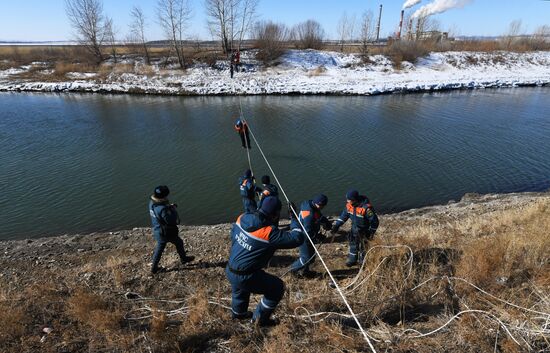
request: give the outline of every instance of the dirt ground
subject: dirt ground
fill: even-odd
[[[318,259],[311,268],[317,273],[314,278],[295,278],[288,273],[289,266],[297,257],[297,249],[278,251],[266,271],[281,277],[286,282],[286,293],[275,314],[281,323],[273,328],[259,328],[245,321],[232,321],[229,312],[231,291],[224,272],[229,250],[231,223],[212,226],[182,226],[180,232],[189,254],[197,256],[195,261],[185,266],[178,265],[175,249],[169,244],[161,261],[167,272],[151,276],[149,264],[155,244],[148,227],[124,231],[0,242],[0,352],[364,352],[371,350],[336,290],[331,287],[328,275]],[[362,267],[345,268],[348,222],[341,232],[318,246],[320,253],[340,286],[377,352],[550,352],[550,192],[496,195],[467,194],[459,202],[380,216],[381,224]],[[252,296],[251,309],[258,303],[259,296]]]

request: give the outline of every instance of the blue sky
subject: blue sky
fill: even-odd
[[[472,0],[470,4],[461,9],[455,9],[433,17],[441,23],[443,29],[453,28],[460,35],[498,35],[505,32],[510,22],[517,19],[522,20],[524,31],[531,32],[540,25],[550,25],[550,1],[536,0]],[[376,14],[381,3],[384,7],[381,33],[385,36],[394,31],[398,24],[400,10],[404,0],[330,0],[260,0],[259,18],[292,25],[310,18],[320,21],[329,36],[335,39],[338,20],[345,10],[349,16],[355,14],[358,18],[366,10],[371,10]],[[0,0],[0,40],[73,40],[72,30],[66,18],[63,0]],[[130,9],[135,5],[141,6],[149,20],[148,39],[162,39],[162,33],[155,21],[156,0],[104,0],[104,10],[113,20],[122,37],[127,33]],[[203,0],[190,0],[195,12],[187,35],[210,40],[205,23]],[[424,5],[432,0],[423,0]]]

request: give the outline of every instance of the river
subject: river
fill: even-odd
[[[246,154],[232,126],[242,104],[244,114],[290,198],[297,202],[323,191],[330,199],[325,213],[336,215],[344,207],[346,190],[354,188],[369,196],[378,212],[389,212],[457,200],[466,192],[488,193],[544,190],[550,188],[550,87],[463,91],[432,94],[387,95],[374,97],[352,96],[175,97],[120,95],[0,93],[0,135],[1,195],[0,240],[123,229],[149,225],[147,206],[148,198],[156,184],[167,184],[172,191],[170,200],[177,203],[183,224],[207,224],[231,222],[240,214],[242,207],[236,180],[248,166]],[[251,152],[253,170],[258,179],[269,170],[254,145]]]

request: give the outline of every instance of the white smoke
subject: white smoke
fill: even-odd
[[[423,6],[415,12],[412,16],[412,18],[423,17],[441,13],[454,8],[462,8],[473,0],[435,0],[433,2]]]
[[[422,1],[423,0],[407,0],[403,5],[403,10],[407,9],[416,5]]]

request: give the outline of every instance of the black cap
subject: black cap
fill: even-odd
[[[268,216],[273,216],[277,215],[281,208],[281,203],[277,197],[269,196],[262,201],[262,203],[261,207],[259,211],[265,215]]]
[[[245,177],[248,178],[252,177],[252,171],[249,169],[247,169],[244,174]]]
[[[320,195],[315,196],[313,200],[312,200],[314,204],[316,204],[320,206],[326,206],[328,202],[328,198],[327,196],[323,194],[318,194]]]
[[[349,190],[346,195],[347,200],[354,201],[360,200],[359,199],[359,194],[357,190],[351,189],[353,190]]]
[[[159,199],[166,198],[169,194],[170,192],[168,187],[165,185],[160,185],[162,186],[157,186],[154,190],[154,196],[157,198],[161,198]]]
[[[265,176],[262,176],[261,180],[262,184],[270,184],[270,177],[267,175],[263,175]]]

